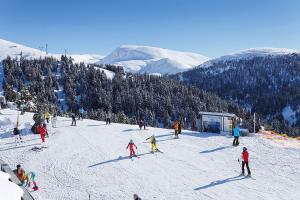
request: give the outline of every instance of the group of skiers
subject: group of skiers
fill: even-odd
[[[37,184],[35,180],[35,176],[36,176],[34,172],[30,171],[32,172],[25,173],[25,171],[21,166],[19,163],[16,167],[16,172],[15,170],[16,175],[22,184],[23,185],[26,187],[30,187],[31,185],[31,181],[33,184],[33,189],[34,191],[38,190],[38,188]]]
[[[153,135],[147,138],[146,137],[146,141],[150,140],[149,141],[151,145],[151,153],[157,152],[161,152],[158,148],[154,134]],[[135,157],[137,156],[135,152],[135,148],[137,151],[137,146],[135,144],[132,139],[131,139],[128,144],[126,148],[127,150],[129,147],[130,153],[130,157],[133,158],[131,157]]]

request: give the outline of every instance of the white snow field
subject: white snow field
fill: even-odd
[[[26,171],[33,171],[37,173],[37,182],[41,190],[31,193],[37,200],[79,200],[88,199],[90,193],[90,200],[118,200],[133,199],[132,195],[136,193],[144,200],[152,199],[159,200],[227,200],[231,199],[240,200],[298,200],[300,195],[300,147],[288,148],[275,144],[270,140],[257,137],[241,138],[241,145],[237,147],[231,147],[232,138],[215,134],[196,133],[184,130],[179,139],[173,139],[173,130],[154,128],[149,127],[148,130],[140,130],[134,125],[117,124],[107,125],[103,122],[90,120],[77,121],[77,127],[70,126],[71,120],[67,118],[58,118],[57,128],[49,128],[50,137],[46,139],[46,148],[39,152],[30,150],[36,146],[40,146],[41,141],[38,135],[27,134],[23,136],[25,142],[19,145],[14,144],[14,138],[8,133],[0,133],[0,157],[13,168],[20,163]],[[239,157],[243,146],[247,146],[250,154],[250,167],[254,178],[240,176],[240,164],[236,161]],[[150,154],[150,145],[144,140],[153,134],[157,136],[158,146],[163,153]],[[125,148],[131,138],[138,147],[139,158],[129,159],[129,151]],[[8,118],[14,123],[17,118],[17,112],[10,110],[1,110],[2,116]],[[21,128],[32,121],[32,114],[28,113],[20,117]]]

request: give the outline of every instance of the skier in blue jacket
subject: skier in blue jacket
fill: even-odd
[[[78,120],[82,119],[83,121],[83,118],[84,110],[82,106],[79,110],[79,116]]]
[[[238,146],[239,144],[239,140],[238,142],[240,134],[240,129],[237,127],[236,126],[233,130],[233,134],[234,138],[233,142],[233,146]]]

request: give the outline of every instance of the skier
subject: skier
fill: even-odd
[[[237,127],[236,126],[233,130],[234,139],[233,142],[233,146],[238,146],[239,144],[239,140],[238,142],[240,134],[240,129]]]
[[[196,131],[196,118],[194,118],[192,122],[192,131]]]
[[[146,139],[146,140],[150,140],[151,146],[151,152],[154,153],[156,151],[160,151],[157,146],[156,141],[156,139],[154,135],[152,135],[152,136]]]
[[[244,167],[246,164],[248,175],[249,176],[251,176],[251,172],[249,166],[249,154],[246,147],[243,147],[243,151],[241,156],[242,158],[242,175],[244,175]],[[240,161],[239,159],[238,161]]]
[[[110,125],[111,121],[111,113],[112,112],[108,111],[106,113],[106,125],[110,124],[108,125]]]
[[[19,179],[23,185],[26,181],[25,188],[26,186],[30,187],[31,183],[32,180],[34,186],[34,188],[33,186],[34,191],[38,190],[38,187],[36,182],[35,181],[35,176],[36,176],[34,172],[30,172],[26,174],[24,169],[22,168],[20,164],[18,164],[17,167],[16,174]]]
[[[79,116],[78,120],[82,119],[83,121],[83,118],[84,110],[82,106],[79,110]]]
[[[40,124],[36,129],[37,132],[40,133],[40,136],[42,140],[42,143],[45,143],[45,136],[47,131],[45,127],[44,128],[43,124]]]
[[[71,126],[76,126],[76,117],[74,113],[71,114],[72,122]]]
[[[129,146],[130,152],[130,157],[133,158],[131,157],[136,156],[134,149],[134,146],[137,150],[137,147],[134,143],[132,139],[131,139],[126,148],[127,150]]]
[[[133,195],[133,200],[143,200],[136,194]]]
[[[49,111],[45,112],[44,117],[46,120],[48,124],[49,122],[50,116],[51,116],[49,112],[47,112]]]
[[[173,127],[175,131],[175,139],[176,139],[180,138],[178,136],[178,131],[179,125],[178,120],[176,120],[173,126]]]
[[[52,119],[52,127],[55,128],[56,128],[57,117],[56,113],[54,113]]]
[[[20,134],[20,131],[16,126],[13,131],[13,133],[15,136],[15,141],[16,143],[23,142]]]
[[[47,124],[45,123],[43,123],[43,127],[45,128],[46,132],[45,136],[48,138],[49,138],[49,136],[47,128]]]
[[[182,128],[182,122],[183,121],[179,120],[178,127],[178,134],[181,134]]]
[[[139,121],[139,125],[140,131],[142,129],[143,125],[144,125],[143,120],[141,120]]]

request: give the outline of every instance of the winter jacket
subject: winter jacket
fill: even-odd
[[[82,108],[80,108],[79,111],[79,113],[83,114],[84,113],[84,109]]]
[[[248,162],[249,160],[249,154],[247,150],[242,152],[242,157],[243,161]]]
[[[176,131],[178,131],[179,126],[178,121],[176,121],[173,126]]]
[[[49,119],[51,115],[50,114],[49,112],[46,112],[44,115],[46,119],[48,118]]]
[[[19,171],[18,169],[16,174],[18,178],[21,182],[23,182],[28,179],[28,178],[25,173],[25,171],[21,168]]]
[[[156,143],[156,138],[152,136],[148,138],[145,140],[150,140],[150,143],[155,145]]]
[[[111,112],[107,112],[106,114],[106,118],[111,118]]]
[[[237,127],[235,127],[233,131],[234,134],[232,134],[236,137],[240,136],[240,129]]]
[[[133,143],[129,143],[127,147],[127,149],[130,148],[128,149],[133,150],[135,146],[136,150],[137,148],[137,146]]]
[[[45,136],[47,131],[45,127],[38,127],[37,126],[36,131],[40,133],[40,135],[44,137]]]

